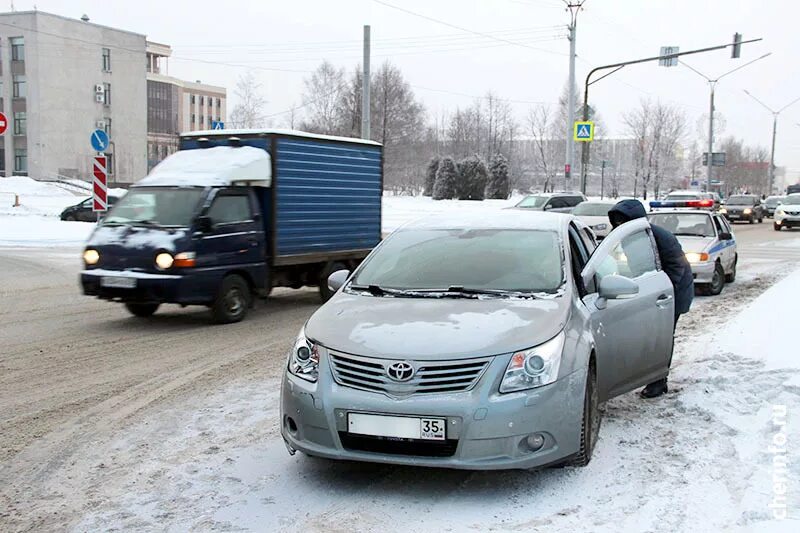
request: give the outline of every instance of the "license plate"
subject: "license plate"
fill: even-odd
[[[136,287],[136,278],[125,277],[107,276],[102,276],[101,279],[101,286],[109,288],[120,288],[131,289]]]
[[[445,440],[446,426],[446,419],[440,418],[400,417],[396,416],[376,415],[357,413],[348,413],[348,432],[357,434],[384,437],[424,440]]]

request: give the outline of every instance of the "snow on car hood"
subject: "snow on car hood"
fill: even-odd
[[[711,237],[680,236],[679,236],[676,236],[685,254],[693,252],[696,253],[707,252],[708,248],[715,242],[715,238]]]
[[[547,341],[562,330],[568,317],[571,297],[568,293],[558,297],[535,299],[453,299],[375,297],[340,292],[314,314],[306,325],[306,337],[330,349],[356,355],[391,359],[442,360],[497,355],[529,348]]]

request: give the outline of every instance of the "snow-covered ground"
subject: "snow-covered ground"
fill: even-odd
[[[98,495],[76,530],[205,531],[547,531],[652,532],[800,531],[800,445],[800,360],[794,323],[800,294],[800,269],[774,285],[779,275],[749,272],[717,298],[698,298],[691,312],[680,321],[669,395],[645,402],[633,392],[608,403],[594,458],[588,467],[528,472],[466,472],[327,461],[288,455],[278,434],[278,380],[239,382],[210,396],[195,398],[134,426],[106,446],[99,446],[86,461],[92,465]]]

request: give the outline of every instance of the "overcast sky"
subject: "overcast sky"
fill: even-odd
[[[568,71],[567,13],[560,0],[380,0],[430,18],[448,22],[450,26],[383,5],[375,0],[263,0],[256,2],[240,0],[39,0],[32,2],[14,1],[15,9],[39,9],[77,18],[86,12],[93,22],[144,33],[149,39],[173,45],[170,75],[226,86],[233,104],[236,78],[248,68],[255,69],[277,126],[287,116],[281,113],[301,102],[302,78],[325,58],[350,69],[360,62],[362,25],[372,25],[374,65],[388,59],[400,67],[431,115],[447,112],[490,90],[511,101],[521,119],[532,102],[556,102],[567,81]],[[587,0],[578,18],[577,73],[579,85],[593,66],[658,54],[661,45],[679,46],[682,51],[730,42],[735,31],[747,38],[763,37],[765,41],[743,46],[741,59],[733,60],[727,50],[686,58],[686,62],[712,79],[770,51],[770,56],[724,78],[717,87],[717,109],[726,119],[724,135],[734,135],[769,148],[773,116],[743,92],[745,88],[775,110],[800,97],[800,34],[797,29],[800,5],[788,0]],[[668,68],[647,64],[628,67],[591,87],[590,101],[598,108],[612,136],[624,136],[620,115],[646,97],[679,105],[688,114],[691,137],[698,137],[698,123],[708,110],[709,84],[684,66]],[[779,115],[776,165],[788,167],[790,175],[800,177],[800,101]],[[494,36],[489,39],[451,26]]]

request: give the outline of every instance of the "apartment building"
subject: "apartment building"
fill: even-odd
[[[148,137],[147,142],[147,161],[149,170],[168,155],[177,150],[180,133],[213,128],[215,123],[225,123],[227,108],[227,94],[225,88],[204,84],[199,81],[193,82],[181,80],[168,75],[168,62],[172,52],[168,45],[148,41],[147,48]]]
[[[112,142],[107,152],[112,181],[133,182],[146,174],[147,124],[147,81],[145,75],[146,39],[144,35],[94,24],[87,17],[78,20],[38,11],[0,13],[0,107],[10,123],[1,140],[0,175],[28,175],[39,178],[59,176],[88,178],[91,174],[91,157],[95,154],[90,145],[90,133],[97,128],[106,129]]]

